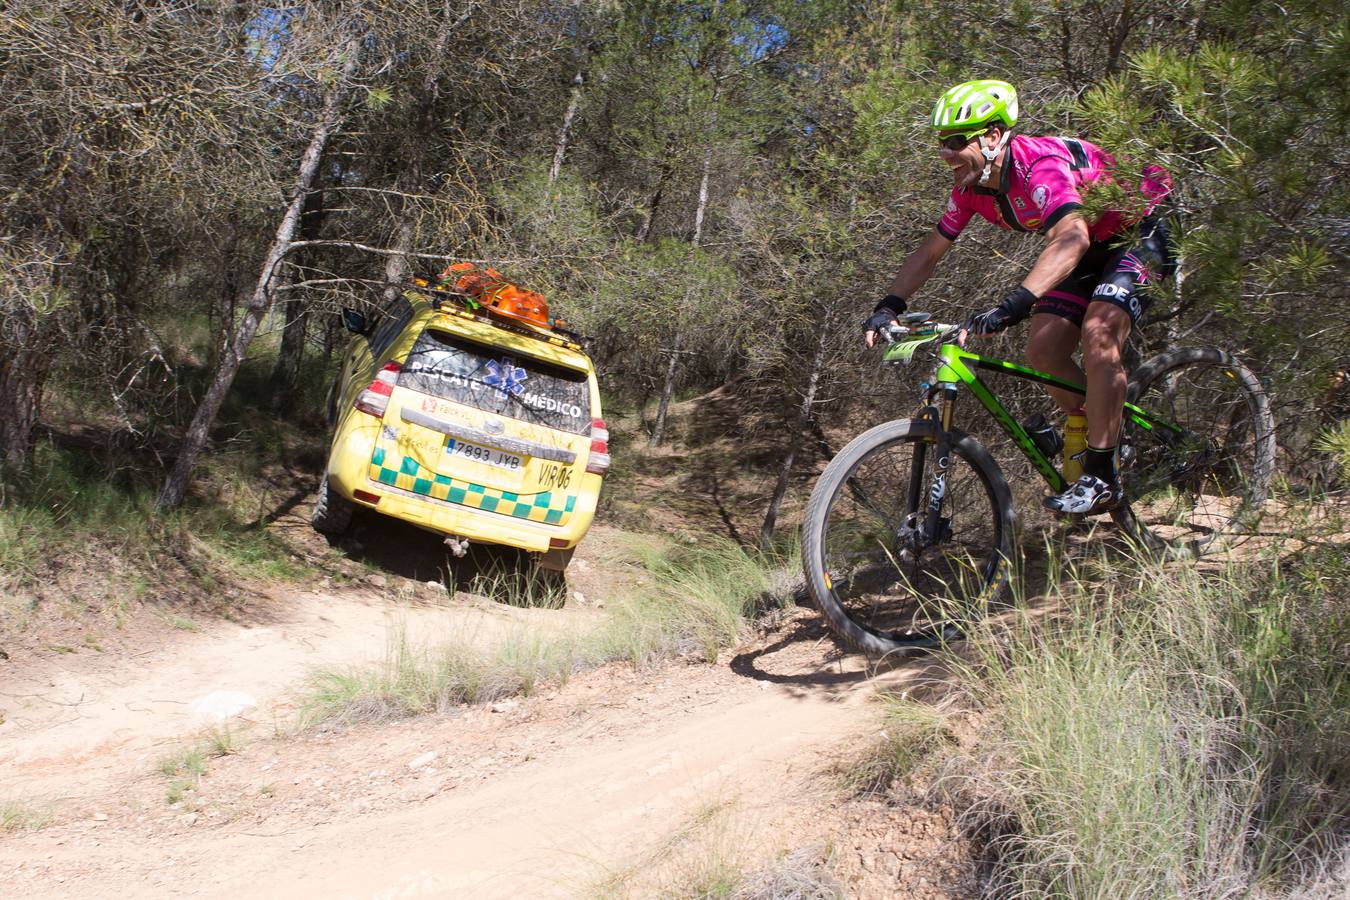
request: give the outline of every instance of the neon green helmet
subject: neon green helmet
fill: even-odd
[[[996,122],[1005,126],[1005,131],[1015,126],[1018,118],[1018,101],[1015,89],[1007,82],[996,80],[974,80],[959,84],[947,90],[937,101],[933,110],[931,127],[937,131],[958,133],[974,138]]]

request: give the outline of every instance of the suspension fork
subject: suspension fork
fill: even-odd
[[[940,384],[929,392],[928,403],[919,418],[934,422],[938,426],[936,440],[931,449],[926,441],[917,443],[908,488],[906,510],[915,520],[922,519],[924,524],[922,543],[926,546],[940,538],[942,532],[941,511],[946,492],[946,477],[950,466],[951,440],[950,431],[957,388],[955,384]],[[925,485],[924,474],[926,455],[930,452],[936,453],[933,477]]]

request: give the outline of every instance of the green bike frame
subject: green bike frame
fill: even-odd
[[[945,452],[946,432],[951,428],[952,406],[957,388],[963,385],[973,394],[1030,461],[1055,493],[1066,490],[1068,485],[1055,463],[1043,453],[1020,423],[1013,418],[977,374],[977,370],[996,372],[1084,395],[1084,387],[1037,370],[1002,360],[986,358],[966,350],[954,343],[943,343],[938,350],[940,362],[931,385],[924,385],[926,409],[921,417],[937,420],[941,426],[940,442]],[[1183,429],[1127,401],[1124,405],[1124,416],[1138,426],[1151,431],[1162,430],[1180,436]],[[909,361],[918,345],[939,337],[935,334],[918,340],[892,345],[885,353],[885,361]],[[934,405],[940,393],[943,399],[941,409]]]

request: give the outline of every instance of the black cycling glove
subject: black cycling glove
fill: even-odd
[[[1038,298],[1024,287],[1019,286],[995,307],[971,317],[964,328],[975,334],[988,335],[1000,332],[1011,326],[1019,323],[1029,316]]]
[[[907,305],[905,299],[893,294],[888,294],[878,303],[873,312],[865,321],[863,325],[864,331],[880,332],[893,321],[906,311]]]

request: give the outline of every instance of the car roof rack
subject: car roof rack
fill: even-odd
[[[413,276],[405,286],[430,295],[428,299],[434,309],[440,312],[494,326],[515,334],[531,338],[578,352],[585,353],[592,340],[555,322],[549,327],[531,324],[482,304],[474,298],[435,279],[422,276]]]

